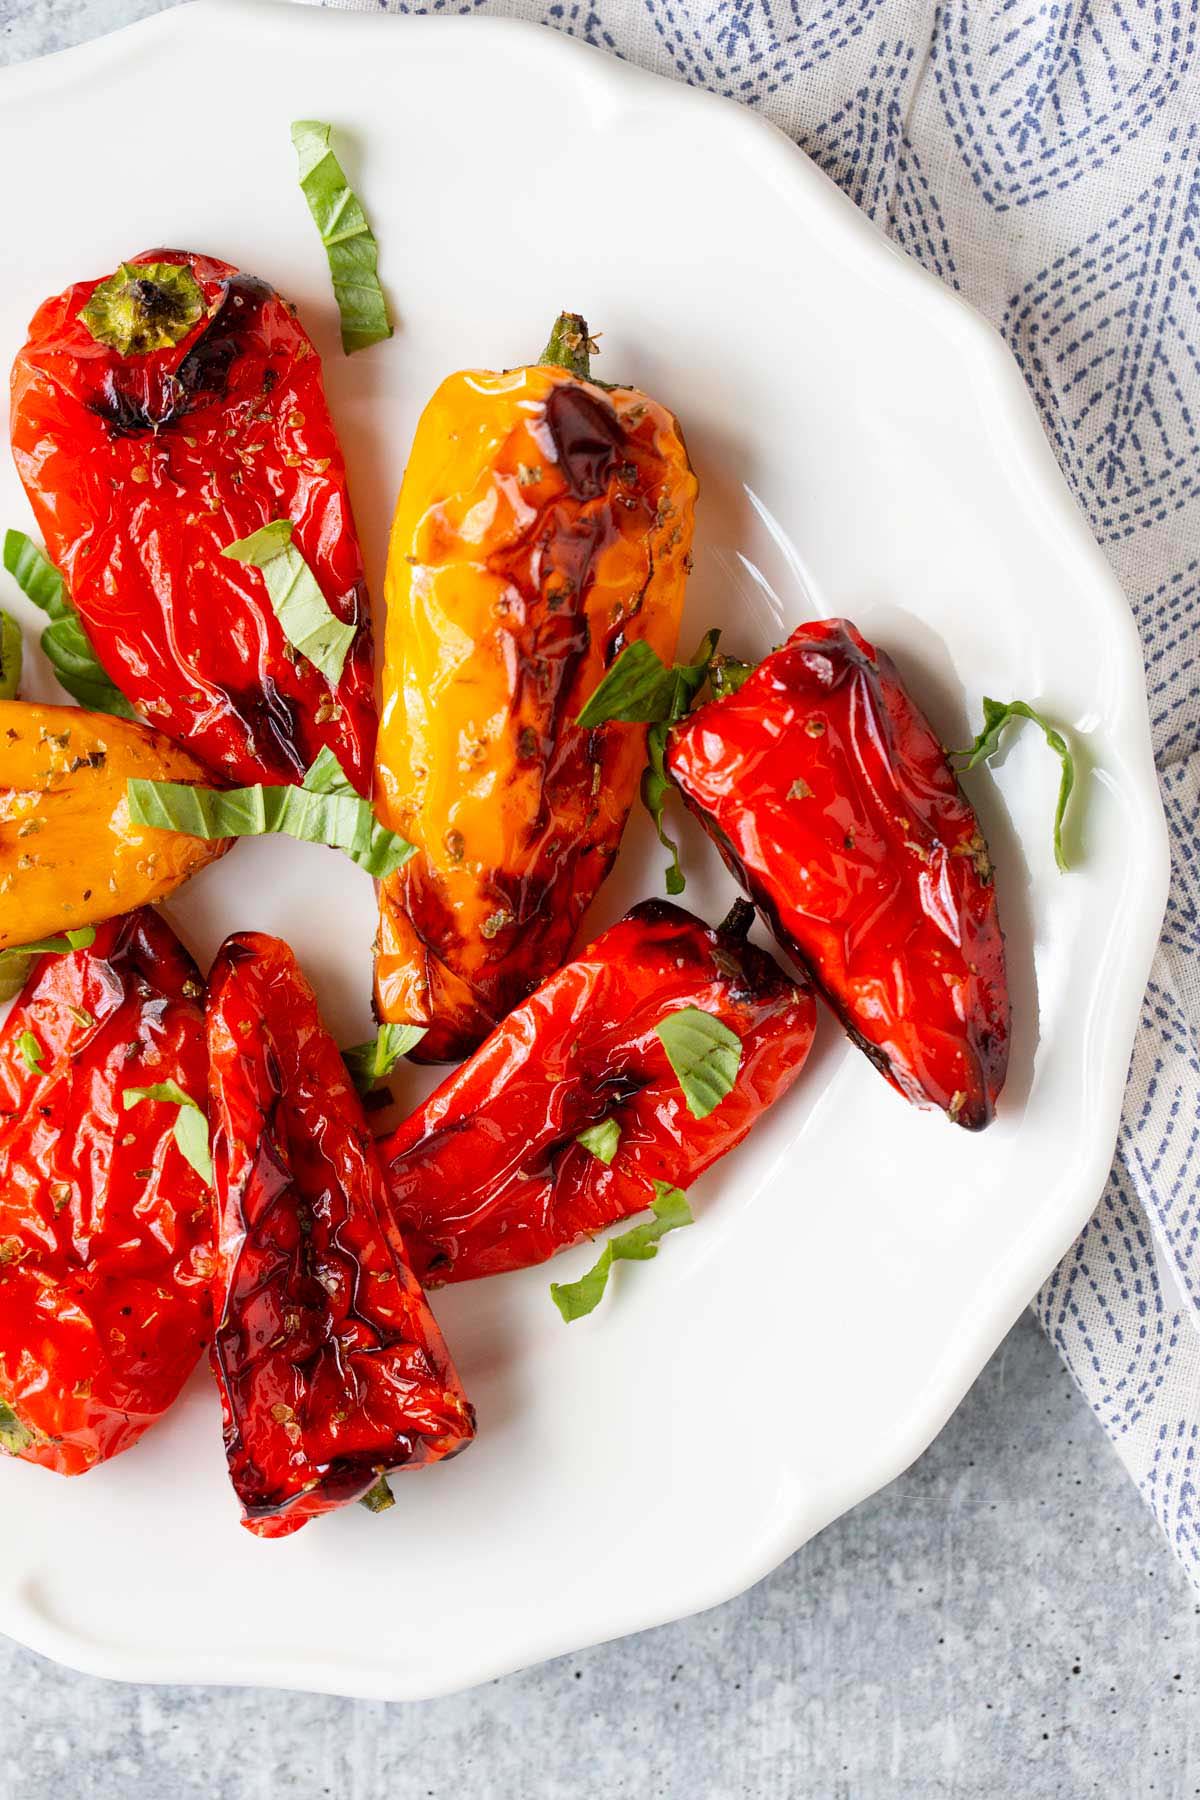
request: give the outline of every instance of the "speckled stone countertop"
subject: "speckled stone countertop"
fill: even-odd
[[[0,1638],[4,1723],[0,1800],[501,1800],[801,1800],[988,1800],[1099,1796],[1112,1800],[1200,1795],[1200,1604],[1051,1348],[1029,1317],[1014,1329],[942,1436],[906,1476],[835,1524],[750,1593],[706,1615],[506,1678],[462,1696],[410,1708],[249,1690],[127,1687],[60,1670]],[[0,63],[31,57],[159,11],[165,0],[0,0]]]

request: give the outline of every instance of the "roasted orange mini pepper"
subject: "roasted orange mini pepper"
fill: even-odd
[[[161,899],[229,848],[229,839],[212,842],[131,823],[126,797],[128,777],[207,783],[208,773],[188,754],[152,728],[108,714],[14,701],[0,701],[0,951],[101,921]]]
[[[602,386],[589,379],[589,340],[583,319],[563,314],[540,363],[504,372],[464,371],[443,382],[419,422],[393,525],[386,579],[388,611],[383,713],[377,748],[376,805],[382,821],[424,852],[383,883],[375,997],[383,1020],[430,1027],[416,1055],[431,1062],[464,1056],[568,956],[579,920],[613,863],[645,761],[645,726],[616,723],[589,730],[576,724],[580,709],[616,656],[630,642],[643,639],[666,661],[674,656],[687,574],[697,485],[678,424],[668,410],[632,388]]]

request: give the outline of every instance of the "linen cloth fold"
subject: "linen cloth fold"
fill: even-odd
[[[1142,631],[1156,758],[1173,845],[1173,877],[1164,930],[1143,1006],[1114,1168],[1094,1217],[1036,1298],[1034,1308],[1193,1580],[1200,1586],[1200,949],[1200,175],[1200,0],[733,0],[454,0],[413,7],[396,0],[332,0],[357,11],[486,13],[541,21],[648,68],[739,100],[784,128],[895,242],[968,299],[997,326],[1017,357],[1067,479],[1125,589]]]

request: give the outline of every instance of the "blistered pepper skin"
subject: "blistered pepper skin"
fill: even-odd
[[[173,1403],[210,1334],[211,1212],[208,1189],[173,1141],[177,1105],[150,1100],[124,1109],[123,1090],[173,1081],[203,1108],[207,1073],[202,984],[195,966],[164,920],[149,908],[102,925],[89,949],[39,957],[0,1034],[0,1448],[67,1476],[81,1473],[130,1446]],[[40,1070],[26,1059],[31,1036]]]
[[[248,932],[226,940],[211,973],[208,1026],[217,1220],[213,1364],[223,1403],[227,1462],[248,1530],[261,1537],[284,1537],[316,1517],[363,1496],[386,1470],[430,1464],[464,1449],[474,1433],[474,1417],[387,1209],[381,1165],[339,1052],[320,1021],[315,999],[289,948],[278,939]]]
[[[892,661],[842,619],[805,624],[760,664],[736,693],[710,701],[672,730],[665,759],[668,771],[785,948],[808,965],[851,1036],[899,1091],[916,1105],[939,1109],[966,1129],[979,1130],[991,1121],[1007,1068],[1011,1024],[1003,942],[988,851],[978,822],[929,723],[905,691]]]
[[[681,907],[655,900],[640,904],[546,982],[381,1145],[394,1215],[421,1279],[431,1284],[462,1281],[532,1265],[650,1205],[656,1180],[684,1188],[744,1138],[755,1121],[797,1079],[811,1045],[816,1014],[812,988],[785,976],[769,955],[745,941],[752,910],[743,902],[715,932]],[[711,1012],[740,1036],[743,1054],[734,1087],[704,1119],[693,1118],[655,1027],[668,1014],[688,1006]],[[608,1166],[577,1141],[580,1132],[608,1118],[621,1132],[615,1158]]]
[[[574,723],[587,698],[625,644],[643,638],[667,661],[674,655],[690,554],[696,484],[678,424],[664,408],[631,388],[604,390],[561,367],[536,365],[498,374],[469,370],[443,382],[420,421],[394,520],[387,572],[388,627],[375,793],[379,816],[423,852],[383,884],[375,999],[383,1019],[429,1026],[416,1056],[429,1062],[464,1056],[568,954],[581,917],[614,861],[645,761],[645,726],[613,723],[587,732]]]
[[[0,951],[98,922],[166,897],[191,875],[226,853],[231,840],[206,841],[135,824],[130,820],[125,788],[130,777],[204,784],[208,774],[194,758],[148,727],[104,713],[0,700]]]
[[[79,316],[100,282],[82,281],[41,305],[12,370],[11,428],[14,457],[50,557],[58,565],[106,673],[145,717],[201,760],[214,775],[236,784],[298,782],[322,746],[332,748],[358,792],[369,793],[376,722],[369,609],[342,456],[325,399],[320,360],[291,307],[264,282],[211,257],[156,249],[131,260],[136,265],[186,265],[203,291],[204,314],[178,344],[126,356],[94,338]],[[290,649],[272,609],[260,570],[223,556],[220,551],[270,522],[291,520],[296,543],[336,617],[357,629],[335,694],[318,670]]]

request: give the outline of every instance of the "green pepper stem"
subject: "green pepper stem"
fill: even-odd
[[[729,912],[717,927],[717,936],[723,939],[745,942],[756,915],[753,904],[740,896],[732,905]]]
[[[587,322],[580,314],[562,312],[557,318],[551,332],[549,340],[539,359],[539,364],[563,368],[581,380],[590,380],[590,339]]]
[[[753,671],[754,665],[722,654],[713,657],[709,670],[710,685],[715,698],[720,698],[738,691]]]
[[[385,1475],[381,1474],[375,1484],[360,1499],[359,1503],[372,1513],[378,1513],[388,1510],[396,1503]]]
[[[175,345],[187,336],[204,312],[203,291],[186,263],[142,263],[121,265],[113,276],[98,284],[78,316],[95,340],[125,356],[146,354]]]

